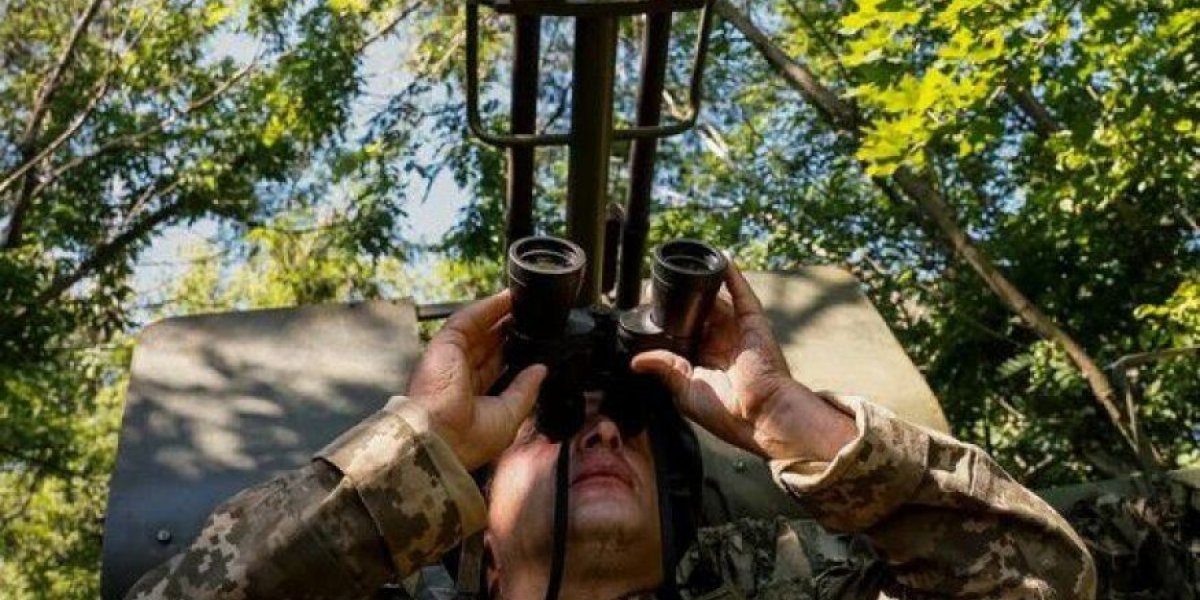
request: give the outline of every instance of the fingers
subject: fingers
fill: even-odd
[[[681,399],[685,397],[690,386],[692,373],[692,365],[684,358],[672,352],[665,350],[654,350],[639,354],[632,359],[631,366],[633,372],[656,375],[666,385],[676,399]]]
[[[728,337],[733,333],[732,327],[736,324],[735,311],[730,301],[723,297],[718,296],[715,300],[709,314],[707,324],[709,337],[721,338]]]
[[[502,347],[505,337],[504,333],[510,317],[506,314],[488,330],[486,334],[475,340],[471,340],[467,349],[472,365],[477,369],[481,369],[502,353]]]
[[[548,372],[547,366],[540,364],[534,364],[521,371],[499,397],[505,407],[513,418],[512,423],[518,424],[526,418],[533,409],[540,387]]]
[[[636,372],[656,375],[667,386],[680,413],[717,435],[721,435],[727,427],[728,415],[717,396],[718,392],[710,383],[697,379],[697,372],[686,359],[668,351],[662,350],[643,352],[634,358],[631,367]],[[699,389],[708,391],[697,391],[697,384]]]
[[[510,312],[512,301],[510,293],[507,289],[498,293],[470,304],[456,312],[449,318],[443,327],[443,332],[450,334],[456,333],[462,337],[464,342],[473,343],[488,333],[491,328]]]
[[[763,310],[761,303],[738,267],[731,259],[725,273],[725,284],[728,288],[737,317],[762,314]]]
[[[475,390],[475,394],[483,394],[494,385],[503,372],[503,356],[501,352],[494,352],[481,364],[476,367]]]

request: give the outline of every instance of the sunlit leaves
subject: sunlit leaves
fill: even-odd
[[[1140,306],[1133,312],[1137,318],[1159,325],[1156,329],[1171,338],[1171,347],[1184,347],[1200,345],[1200,273],[1193,273],[1189,278],[1182,282],[1170,297],[1160,304],[1148,304]]]
[[[366,12],[369,8],[369,4],[368,0],[327,0],[332,11],[338,14],[357,14]]]
[[[5,5],[0,28],[0,175],[44,151],[28,183],[0,190],[0,242],[6,237],[17,206],[24,213],[23,230],[0,255],[0,450],[32,450],[32,454],[3,457],[0,488],[23,490],[17,497],[0,496],[0,576],[7,594],[16,597],[97,597],[98,522],[112,455],[112,429],[80,428],[94,419],[118,419],[119,406],[97,403],[124,367],[120,353],[88,362],[80,358],[121,338],[133,326],[138,308],[131,292],[132,266],[164,227],[214,219],[228,232],[226,251],[258,247],[282,272],[259,267],[235,292],[263,305],[379,296],[383,280],[397,281],[406,253],[399,237],[406,177],[382,152],[367,152],[351,167],[336,171],[325,164],[356,152],[344,149],[353,102],[361,96],[363,54],[382,28],[407,13],[407,0],[296,2],[289,0],[237,0],[104,2],[96,19],[86,28],[41,121],[30,127],[36,99],[88,1],[66,0]],[[319,239],[262,231],[283,210],[337,231]],[[222,281],[220,268],[188,276],[195,286]]]
[[[1034,486],[1098,477],[1116,442],[1094,426],[1098,417],[1076,370],[1058,348],[1038,340],[972,273],[965,271],[904,197],[886,193],[871,178],[905,166],[928,173],[973,239],[1035,303],[1071,331],[1103,363],[1137,352],[1195,343],[1198,202],[1197,9],[1180,0],[1128,0],[1101,3],[1017,0],[866,0],[856,3],[782,0],[739,4],[770,29],[775,42],[862,113],[863,144],[835,132],[727,26],[716,26],[700,129],[661,143],[650,242],[677,236],[701,237],[731,250],[746,267],[784,269],[812,263],[836,264],[854,273],[939,396],[958,436],[984,445],[1014,474]],[[58,135],[88,103],[88,94],[111,71],[113,87],[73,140],[53,153],[38,178],[83,159],[40,190],[22,246],[0,254],[0,325],[103,243],[162,206],[179,206],[169,223],[222,220],[220,239],[199,251],[164,299],[172,311],[188,312],[415,294],[430,300],[467,299],[502,286],[504,154],[465,135],[462,4],[381,0],[209,0],[185,3],[106,3],[109,18],[82,42],[81,58],[49,111],[39,143]],[[84,361],[68,349],[106,344],[131,325],[130,268],[158,229],[146,232],[64,294],[25,316],[20,331],[0,341],[4,363],[1,432],[40,453],[14,461],[0,487],[26,486],[35,457],[78,474],[31,489],[39,508],[21,523],[25,563],[4,562],[0,580],[20,579],[18,595],[42,588],[62,597],[94,597],[95,531],[77,524],[97,514],[112,430],[76,417],[107,410],[96,390],[114,382],[124,358]],[[0,37],[6,52],[0,72],[0,172],[19,160],[15,146],[39,83],[84,2],[72,0],[6,7]],[[1200,458],[1196,441],[1179,431],[1197,419],[1200,368],[1176,359],[1146,370],[1142,423],[1169,461],[1180,465]],[[569,116],[571,26],[559,18],[544,21],[540,124],[561,129]],[[495,130],[505,127],[510,23],[485,17],[482,72],[485,121]],[[393,69],[404,74],[399,89],[371,95],[361,113],[363,48],[381,26],[410,13]],[[564,150],[538,151],[536,216],[540,231],[561,233],[566,176]],[[438,197],[436,185],[462,187],[470,200],[449,235],[416,249],[402,235]],[[686,80],[691,18],[680,18],[671,50],[671,81]],[[621,201],[628,175],[615,157],[610,198]],[[637,52],[622,53],[623,82],[637,71]],[[1021,105],[1023,97],[1046,110],[1042,116]],[[128,142],[96,153],[113,138]],[[421,259],[416,282],[409,257]],[[638,21],[622,25],[636,39]]]
[[[1033,20],[1054,14],[1047,3],[990,3],[954,1],[948,3],[888,2],[861,2],[841,20],[841,33],[848,38],[846,64],[854,69],[861,82],[852,91],[875,124],[868,128],[858,157],[866,163],[870,175],[888,175],[904,164],[919,169],[925,167],[923,156],[926,147],[939,136],[952,136],[970,123],[965,117],[985,108],[1003,85],[1009,65],[1009,39],[1020,39],[1019,32]]]
[[[372,257],[362,252],[353,234],[350,220],[337,217],[321,220],[303,212],[281,214],[269,224],[250,229],[240,241],[239,251],[245,253],[245,259],[231,268],[222,268],[231,252],[209,244],[193,247],[181,258],[190,259],[191,265],[163,299],[171,314],[282,307],[329,302],[359,301],[384,297],[399,297],[411,294],[412,287],[401,257]]]

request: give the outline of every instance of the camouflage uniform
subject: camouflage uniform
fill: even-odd
[[[829,398],[856,419],[858,435],[832,462],[771,461],[775,481],[813,516],[814,521],[742,520],[704,529],[681,562],[678,577],[686,598],[772,599],[841,598],[1094,598],[1095,570],[1078,536],[1052,508],[1014,481],[977,448],[900,420],[886,410],[858,398]],[[485,525],[485,503],[478,489],[445,443],[430,432],[425,413],[400,397],[320,451],[311,465],[245,491],[216,509],[192,547],[143,577],[127,597],[135,599],[286,598],[366,598],[397,576],[415,573]],[[443,598],[428,585],[424,596]],[[434,579],[436,571],[424,570],[419,577]]]
[[[1200,597],[1200,488],[1167,476],[1134,479],[1133,488],[1117,494],[1107,490],[1075,502],[1065,514],[1083,536],[1097,564],[1100,597],[1115,600],[1195,600]]]

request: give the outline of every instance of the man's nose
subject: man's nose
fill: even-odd
[[[579,446],[578,450],[605,447],[612,450],[619,450],[622,446],[623,442],[619,428],[612,420],[604,416],[598,415],[589,420],[581,434],[577,438]]]

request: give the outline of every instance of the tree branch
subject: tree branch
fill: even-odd
[[[842,77],[848,82],[852,81],[852,77],[842,61],[839,54],[824,32],[820,31],[804,9],[797,0],[787,0],[790,6],[813,36],[834,62],[835,65]]]
[[[256,57],[207,94],[191,103],[178,112],[162,119],[147,129],[111,138],[103,143],[92,152],[74,157],[56,168],[35,188],[32,195],[36,197],[43,189],[56,181],[64,174],[100,156],[119,149],[136,147],[147,138],[167,130],[171,126],[188,115],[207,107],[255,70],[260,64]]]
[[[1034,123],[1034,130],[1040,138],[1046,139],[1064,129],[1047,107],[1034,96],[1027,86],[1011,81],[1006,85],[1006,92],[1013,100],[1019,110]],[[1046,34],[1034,44],[1034,52],[1040,51],[1052,38],[1052,32],[1067,20],[1079,4],[1079,0],[1073,0],[1059,12],[1058,18],[1050,22],[1046,29]]]
[[[33,155],[34,138],[29,138],[27,146],[23,148],[22,154],[25,160],[0,179],[0,193],[20,178],[21,186],[16,195],[16,200],[13,205],[6,231],[0,241],[0,250],[9,250],[20,245],[27,215],[39,194],[53,178],[41,181],[34,181],[32,170],[54,153],[57,149],[74,137],[95,111],[108,92],[119,61],[114,60],[112,65],[105,71],[83,110],[57,137]],[[157,8],[145,21],[130,42],[131,47],[137,45],[158,11]],[[113,38],[113,44],[124,36],[132,24],[126,23],[120,34]],[[83,30],[77,26],[76,33],[81,34]]]
[[[183,205],[179,202],[166,204],[107,243],[98,247],[94,253],[82,262],[70,273],[57,279],[45,290],[37,296],[36,305],[46,304],[56,298],[76,283],[107,264],[120,253],[158,226],[174,216]],[[176,185],[173,184],[162,192],[167,192]]]
[[[1064,129],[1049,111],[1027,88],[1010,83],[1005,89],[1020,111],[1032,121],[1039,137],[1045,139]],[[796,0],[788,0],[789,4],[834,62],[843,78],[850,82],[851,78],[836,51],[807,15]],[[745,34],[746,33],[739,22],[722,12],[722,16],[729,20]],[[735,18],[749,20],[745,14],[739,12]],[[758,42],[752,39],[752,43],[758,46]],[[802,67],[807,71],[811,74],[807,67]],[[767,52],[759,47],[760,52]]]
[[[17,194],[3,239],[0,243],[0,249],[8,250],[19,246],[23,232],[25,219],[35,197],[35,192],[40,186],[36,187],[32,169],[61,146],[65,142],[74,136],[94,111],[108,91],[109,81],[106,76],[89,100],[85,108],[60,135],[35,155],[23,163],[0,183],[0,193],[18,178],[22,181],[21,187]]]
[[[8,171],[0,180],[0,193],[8,188],[13,182],[33,168],[74,136],[93,113],[100,102],[106,95],[112,82],[113,75],[116,70],[115,63],[105,71],[83,111],[52,142],[30,157],[34,140],[30,139],[29,144],[22,153],[27,159]],[[22,180],[22,189],[13,208],[14,217],[9,221],[18,223],[17,227],[10,227],[10,231],[4,236],[3,249],[15,247],[19,240],[20,225],[30,201],[43,186],[31,187],[28,180]],[[157,8],[147,19],[130,42],[131,47],[137,45],[158,10]],[[130,27],[130,23],[126,23],[121,32],[113,38],[113,44],[124,36]]]
[[[175,216],[183,206],[183,200],[177,199],[163,205],[115,237],[98,247],[71,271],[56,278],[29,303],[18,307],[9,321],[0,326],[0,337],[7,337],[20,329],[33,311],[52,302],[77,283],[110,263],[133,244],[141,239],[157,227]],[[179,181],[175,180],[159,188],[160,183],[152,184],[153,195],[161,195],[169,193],[179,186]]]
[[[1035,130],[1039,137],[1045,139],[1063,130],[1063,128],[1045,106],[1026,88],[1012,84],[1005,87],[1008,94],[1022,113],[1032,120]]]
[[[60,86],[63,77],[73,61],[76,50],[83,36],[102,4],[104,0],[92,0],[79,19],[74,27],[67,45],[63,50],[47,78],[42,83],[36,96],[29,120],[19,145],[27,149],[32,143],[50,102]]]
[[[897,170],[893,178],[908,197],[919,205],[934,221],[958,256],[970,265],[997,297],[1029,327],[1044,339],[1056,343],[1065,351],[1087,381],[1096,399],[1121,434],[1132,444],[1133,439],[1125,425],[1125,418],[1117,404],[1116,392],[1103,371],[1080,344],[1035,305],[999,271],[959,226],[952,210],[938,191],[930,185],[926,178],[917,175],[907,168],[903,167]]]
[[[0,248],[5,251],[18,246],[24,228],[24,224],[34,196],[35,184],[34,178],[30,174],[23,178],[21,187],[17,194],[17,199],[13,207]]]
[[[728,167],[736,168],[730,157],[729,146],[723,135],[707,122],[697,121],[696,128],[703,141],[710,151]],[[684,119],[687,115],[679,103],[669,91],[664,89],[662,95],[665,106],[669,114],[678,119]]]
[[[110,139],[93,152],[73,158],[57,168],[35,185],[31,172],[25,171],[22,185],[1,248],[7,250],[19,245],[27,212],[41,192],[64,174],[103,154],[125,147],[134,147],[143,140],[166,129],[182,118],[209,105],[252,72],[258,65],[257,60],[253,60],[205,96],[191,103],[181,111],[161,120],[152,127],[139,132]],[[60,137],[64,143],[83,123],[103,96],[103,92],[97,95],[77,121],[75,127],[71,128]],[[34,159],[26,162],[30,168],[41,161]],[[0,182],[0,191],[11,181]],[[48,156],[52,148],[43,153]],[[107,91],[106,82],[102,88]]]
[[[31,157],[11,169],[0,178],[0,192],[4,191],[17,179],[45,159],[67,141],[72,138],[91,115],[109,90],[116,66],[110,66],[102,75],[99,83],[89,98],[86,106],[56,138]],[[134,38],[133,44],[136,44],[145,30],[144,26]],[[32,138],[26,149],[28,153],[32,153]],[[117,38],[124,35],[124,31]]]
[[[75,134],[93,112],[108,91],[110,81],[106,75],[89,98],[86,106],[58,136],[34,155],[7,172],[0,181],[0,192],[4,191],[15,181],[56,150]]]
[[[890,179],[932,221],[958,257],[970,266],[999,300],[1042,338],[1055,344],[1064,350],[1086,380],[1096,401],[1117,430],[1136,452],[1137,448],[1126,424],[1126,420],[1116,401],[1116,392],[1103,371],[1075,339],[1035,305],[1006,277],[974,243],[958,223],[952,209],[941,194],[926,176],[915,173],[906,167],[900,167]],[[856,125],[862,121],[854,107],[844,102],[820,82],[807,67],[794,61],[770,41],[768,36],[727,0],[716,0],[717,11],[742,32],[769,62],[773,68],[827,119],[831,125],[859,141],[862,133]]]
[[[857,135],[859,126],[858,117],[854,108],[839,98],[819,81],[809,67],[792,59],[770,40],[768,36],[743,13],[727,0],[716,0],[716,9],[718,14],[737,28],[756,49],[767,59],[770,66],[796,89],[838,129]]]
[[[399,12],[399,14],[381,27],[375,32],[367,37],[357,50],[361,51],[372,44],[379,39],[387,35],[395,29],[399,24],[410,16],[424,4],[420,2],[413,2],[409,7]]]

